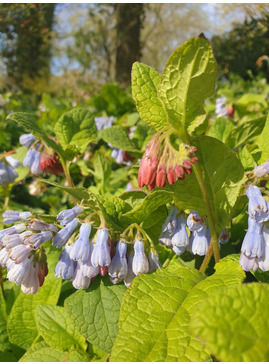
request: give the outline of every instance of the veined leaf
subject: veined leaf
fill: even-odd
[[[116,125],[102,130],[98,132],[98,137],[102,139],[106,142],[109,143],[115,147],[121,149],[125,151],[132,151],[136,149],[136,148],[132,141],[129,137],[126,128],[120,125]]]
[[[138,62],[134,62],[132,70],[132,91],[133,97],[136,103],[136,106],[142,120],[157,130],[169,125],[167,121],[167,117],[165,109],[161,101],[157,95],[157,89],[160,81],[160,77],[159,73],[150,67]]]
[[[164,69],[158,89],[158,95],[165,106],[168,116],[168,121],[179,133],[182,138],[187,134],[191,134],[205,119],[205,112],[203,106],[204,100],[214,93],[216,76],[217,76],[217,66],[210,43],[206,40],[201,38],[192,38],[186,42],[171,55]]]
[[[240,283],[244,278],[244,272],[237,262],[225,258],[216,265],[216,273],[208,278],[194,269],[184,267],[176,260],[171,262],[167,269],[159,269],[155,272],[150,274],[142,274],[135,278],[131,286],[126,292],[122,302],[119,325],[119,332],[111,354],[110,361],[153,361],[157,362],[168,361],[205,361],[209,356],[209,351],[205,349],[204,345],[191,335],[189,328],[190,317],[203,299],[220,288]]]

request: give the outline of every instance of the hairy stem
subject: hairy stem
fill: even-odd
[[[206,207],[208,219],[209,226],[211,234],[211,243],[213,247],[214,256],[216,264],[220,259],[220,256],[218,244],[218,238],[216,230],[212,212],[207,192],[203,178],[201,170],[198,164],[193,164],[193,169],[200,187]]]
[[[205,273],[205,271],[211,259],[213,252],[213,248],[212,241],[209,246],[208,252],[207,253],[199,270],[201,273]]]
[[[65,176],[69,187],[74,187],[73,181],[70,174],[69,169],[69,162],[67,162],[63,160],[61,160]],[[77,206],[77,201],[75,197],[73,195],[72,198],[75,206],[76,204]]]

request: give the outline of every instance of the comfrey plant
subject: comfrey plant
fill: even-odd
[[[202,36],[187,41],[170,56],[162,75],[147,65],[135,62],[132,71],[132,94],[139,114],[117,118],[97,117],[90,107],[75,108],[63,114],[55,124],[53,138],[42,131],[32,114],[22,113],[9,114],[8,118],[17,121],[29,133],[19,139],[28,149],[24,162],[36,176],[48,167],[59,171],[54,152],[62,166],[61,173],[41,181],[49,186],[39,190],[42,198],[52,190],[54,199],[47,199],[52,207],[42,214],[40,208],[14,210],[13,195],[7,196],[8,186],[4,186],[3,228],[0,232],[0,285],[0,315],[3,319],[0,348],[9,352],[15,347],[15,357],[22,350],[27,350],[22,360],[34,361],[38,358],[60,361],[186,361],[268,361],[267,333],[269,316],[267,308],[269,294],[267,272],[269,268],[268,140],[269,120],[259,114],[254,121],[253,110],[243,115],[248,106],[229,97],[236,110],[231,121],[206,114],[204,108],[205,99],[211,110],[215,108],[209,98],[214,94],[217,68],[210,43]],[[131,167],[124,165],[124,150],[130,154]],[[245,333],[255,331],[255,339],[250,345]],[[48,150],[50,165],[42,163],[42,157]],[[11,282],[20,285],[23,292],[16,298],[17,292]],[[128,128],[135,123],[137,127],[132,138]],[[57,188],[65,195],[61,199],[56,195]],[[7,337],[13,345],[6,346]],[[252,136],[246,144],[246,135]],[[117,165],[111,155],[122,165]]]
[[[18,174],[15,170],[20,166],[20,162],[14,158],[10,155],[0,155],[0,185],[7,185],[13,183],[18,176]]]

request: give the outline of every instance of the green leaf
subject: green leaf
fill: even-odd
[[[90,287],[87,291],[79,290],[65,300],[65,307],[70,314],[78,331],[93,345],[106,352],[110,352],[118,332],[118,322],[120,307],[123,295],[126,290],[125,285],[113,285],[107,276],[100,280],[99,278],[92,282]]]
[[[118,126],[114,126],[102,130],[98,132],[98,137],[102,139],[106,142],[112,145],[116,148],[123,149],[121,150],[128,151],[132,151],[136,149],[134,144],[130,139],[127,132],[126,128],[120,125],[116,125]]]
[[[217,74],[217,66],[210,43],[206,40],[201,38],[192,38],[176,50],[170,57],[161,76],[161,81],[158,87],[158,95],[164,103],[168,116],[168,121],[179,133],[182,138],[187,134],[191,134],[205,119],[205,112],[203,106],[204,100],[215,92],[215,82]]]
[[[108,194],[106,194],[102,196],[98,196],[98,198],[100,209],[106,221],[110,228],[114,229],[116,231],[121,232],[123,231],[123,227],[120,221],[121,220],[121,216],[131,209],[131,206],[127,203],[116,196]]]
[[[268,113],[266,120],[263,130],[259,137],[255,140],[255,144],[257,144],[259,148],[262,153],[259,162],[259,164],[262,164],[266,162],[269,158],[269,150],[268,146],[269,134],[269,115]]]
[[[61,189],[65,191],[69,194],[74,197],[79,201],[85,200],[84,201],[85,204],[89,204],[90,206],[95,207],[98,205],[97,197],[89,190],[85,188],[81,187],[65,187],[55,183],[43,179],[40,181],[51,185]]]
[[[158,190],[160,191],[155,191],[145,197],[143,201],[138,204],[131,210],[122,215],[121,220],[123,224],[131,223],[135,222],[139,224],[142,222],[144,222],[143,228],[144,227],[153,225],[156,221],[156,216],[152,213],[162,206],[172,201],[173,197],[173,193],[163,190]],[[162,210],[161,213],[166,212]]]
[[[241,187],[246,179],[242,164],[234,153],[220,141],[214,138],[202,136],[194,140],[193,143],[197,148],[198,163],[202,171],[214,220],[219,231],[226,227],[230,221],[233,210],[241,191]],[[177,182],[175,190],[175,202],[178,207],[182,209],[193,209],[198,211],[202,216],[206,216],[206,210],[201,191],[198,182],[194,173],[186,177],[185,180]]]
[[[256,137],[260,135],[264,128],[265,122],[265,117],[261,117],[253,120],[246,121],[232,130],[226,139],[226,144],[232,149],[239,147],[241,144],[252,141]]]
[[[63,114],[59,119],[55,125],[54,131],[60,143],[65,150],[69,145],[73,145],[77,147],[82,154],[86,149],[89,143],[97,140],[97,130],[93,114],[89,110],[85,108],[76,108]]]
[[[262,153],[257,150],[257,146],[255,145],[251,145],[247,144],[242,148],[244,149],[239,150],[239,157],[242,164],[245,170],[250,170],[254,169],[255,165],[255,161],[256,163],[260,158],[261,154]]]
[[[8,335],[11,343],[15,344],[20,347],[25,349],[29,348],[32,343],[36,338],[38,334],[35,321],[35,310],[38,305],[43,304],[56,304],[60,295],[61,285],[61,279],[55,278],[53,273],[50,273],[46,278],[44,284],[35,295],[30,295],[32,294],[27,295],[22,292],[18,297],[12,307],[10,315],[7,323]]]
[[[62,361],[69,362],[84,362],[89,361],[88,357],[85,352],[85,355],[78,351],[72,350],[64,352],[64,351],[57,350],[51,347],[44,341],[42,341],[32,346],[25,354],[20,360],[20,362],[64,362]]]
[[[218,139],[224,143],[225,143],[225,141],[230,132],[234,129],[234,123],[229,119],[224,117],[220,117],[213,121],[213,122],[207,135],[215,138]]]
[[[134,99],[136,103],[136,106],[142,120],[157,130],[169,125],[168,124],[167,119],[167,115],[164,107],[161,101],[158,97],[157,93],[157,89],[160,82],[160,77],[159,73],[152,68],[139,62],[134,62],[132,69],[132,94]]]
[[[244,277],[244,272],[237,262],[230,260],[222,260],[216,266],[216,273],[208,278],[196,270],[183,266],[176,260],[171,262],[167,269],[159,269],[155,272],[150,274],[142,274],[135,278],[131,286],[126,292],[122,302],[119,324],[119,332],[111,354],[110,361],[153,361],[157,362],[168,361],[204,361],[209,358],[209,353],[199,341],[190,334],[189,327],[190,317],[203,299],[221,287],[240,283]]]
[[[7,115],[7,120],[12,120],[16,122],[22,126],[25,130],[31,133],[38,138],[42,139],[54,150],[64,159],[68,159],[68,155],[64,152],[60,145],[59,145],[45,133],[40,129],[36,121],[37,117],[32,114],[23,112],[18,112]]]
[[[65,308],[51,305],[39,305],[36,310],[36,323],[39,334],[43,337],[47,344],[51,345],[54,348],[59,350],[68,351],[75,348],[81,348],[82,350],[86,350],[87,346],[86,342],[83,336],[80,335],[75,328],[73,322]]]
[[[3,351],[10,349],[10,345],[7,333],[7,321],[6,306],[6,302],[3,295],[2,289],[0,289],[0,352]]]
[[[269,360],[269,343],[268,339],[269,323],[269,309],[268,305],[269,295],[269,288],[268,284],[252,283],[251,284],[239,285],[219,290],[213,295],[204,300],[193,314],[190,325],[191,331],[205,343],[207,348],[219,361],[232,362],[265,362]]]
[[[143,199],[147,196],[147,194],[146,192],[142,190],[135,191],[131,190],[133,191],[127,191],[121,194],[119,197],[123,200],[129,204],[133,207],[134,207],[140,203],[141,203]]]

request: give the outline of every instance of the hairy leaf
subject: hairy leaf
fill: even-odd
[[[113,145],[113,147],[121,149],[125,151],[131,151],[136,149],[135,146],[129,137],[126,128],[120,125],[116,125],[118,126],[113,126],[109,128],[104,129],[100,131],[99,130],[98,136],[106,142],[112,145]]]

